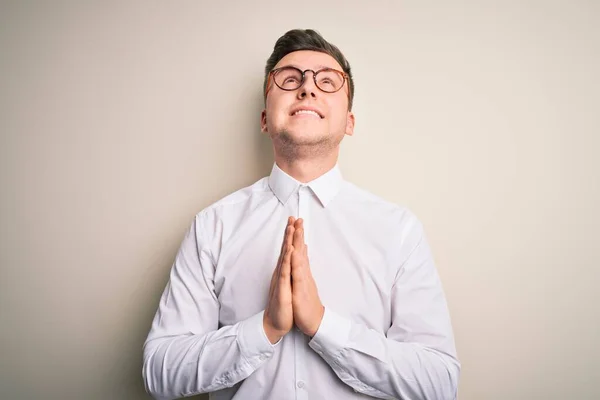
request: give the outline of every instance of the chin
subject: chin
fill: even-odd
[[[284,129],[277,135],[283,140],[287,142],[299,144],[305,144],[321,142],[329,136],[325,133],[312,130],[302,129]]]

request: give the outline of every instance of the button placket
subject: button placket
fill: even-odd
[[[307,377],[306,368],[306,363],[308,358],[306,353],[307,343],[305,335],[298,329],[293,332],[294,337],[295,361],[296,396],[296,400],[308,400],[308,392],[306,389],[306,381]],[[309,210],[309,203],[310,197],[309,188],[305,186],[300,186],[298,192],[298,218],[302,218],[304,221],[304,229],[305,243],[308,243],[308,237],[310,221]]]
[[[309,245],[310,225],[311,221],[310,220],[309,205],[311,197],[310,188],[306,186],[300,186],[299,191],[298,217],[304,219],[304,229],[305,243]]]

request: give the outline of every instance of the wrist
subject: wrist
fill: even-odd
[[[275,344],[276,343],[285,335],[285,332],[282,332],[274,328],[267,317],[263,317],[263,328],[266,335],[271,344]]]
[[[324,306],[321,306],[321,309],[318,320],[316,322],[308,331],[304,333],[311,338],[316,334],[321,324],[323,318],[325,309]]]

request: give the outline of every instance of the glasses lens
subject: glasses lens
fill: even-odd
[[[335,92],[339,90],[342,86],[344,82],[344,76],[340,73],[338,71],[325,69],[318,72],[315,77],[317,85],[322,91],[327,92]]]
[[[274,79],[276,83],[281,89],[288,90],[294,90],[300,87],[302,82],[302,72],[292,67],[288,67],[280,70],[274,75]]]

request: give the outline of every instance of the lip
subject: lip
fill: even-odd
[[[322,120],[324,117],[322,112],[318,109],[314,107],[308,106],[297,106],[299,107],[295,107],[290,113],[290,116],[292,116],[298,111],[302,110],[311,111],[317,113]]]

